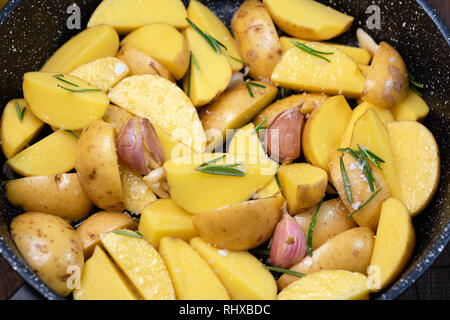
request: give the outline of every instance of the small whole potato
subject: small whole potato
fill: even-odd
[[[84,265],[83,246],[80,238],[76,231],[62,218],[52,215],[34,212],[30,212],[19,215],[12,220],[10,228],[12,237],[18,249],[26,261],[35,272],[49,287],[62,296],[67,296],[72,290],[69,282],[72,275],[80,275]]]

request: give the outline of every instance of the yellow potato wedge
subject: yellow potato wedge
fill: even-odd
[[[84,30],[72,38],[57,50],[44,65],[41,70],[44,72],[66,73],[73,70],[77,67],[100,58],[116,56],[119,48],[119,37],[116,31],[110,25],[101,25]]]
[[[190,241],[190,245],[205,259],[215,272],[226,288],[232,300],[272,300],[276,298],[277,291],[276,282],[271,274],[256,257],[247,252],[236,252],[218,249],[210,245],[200,238],[195,238]]]
[[[62,130],[58,130],[12,157],[6,163],[12,170],[24,176],[42,176],[58,174],[67,172],[73,169],[75,164],[75,157],[78,141],[74,136],[67,132]]]
[[[368,300],[370,291],[367,285],[367,278],[363,274],[355,272],[351,272],[343,270],[325,270],[304,277],[296,281],[284,289],[278,295],[278,300]]]
[[[30,111],[27,112],[28,106],[24,99],[13,99],[5,107],[2,114],[0,126],[0,138],[2,150],[7,160],[25,148],[28,143],[34,138],[44,125],[44,123],[40,120]],[[17,106],[19,107],[21,115],[23,112],[23,117],[22,121],[17,110]]]
[[[187,243],[180,239],[166,237],[161,240],[159,251],[166,264],[173,283],[177,299],[180,300],[229,300],[230,298],[226,289],[212,269],[204,259]]]
[[[423,210],[424,210],[432,198],[437,188],[440,177],[440,163],[439,148],[433,135],[426,127],[419,123],[414,121],[396,121],[388,124],[389,137],[396,166],[395,166],[400,188],[400,200],[405,204],[412,216],[419,214]]]
[[[231,140],[228,146],[228,153],[239,154],[249,154],[254,155],[260,157],[267,156],[264,149],[255,130],[255,126],[251,123],[238,130]]]
[[[391,111],[394,117],[395,121],[409,120],[414,121],[422,122],[427,116],[429,114],[430,108],[422,98],[411,90],[408,90],[408,92],[404,98],[394,105],[391,109]]]
[[[274,197],[278,197],[283,198],[280,188],[276,179],[272,178],[268,184],[256,192],[254,196],[253,195],[253,199],[261,199]]]
[[[114,105],[110,104],[110,105],[107,110],[102,119],[104,121],[111,124],[114,128],[116,134],[117,134],[121,131],[120,130],[128,121],[134,117],[134,115],[123,109]]]

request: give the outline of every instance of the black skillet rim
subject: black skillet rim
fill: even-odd
[[[450,240],[450,220],[437,240],[421,261],[411,271],[398,281],[377,299],[384,300],[388,300],[395,299],[423,275],[423,274],[432,264],[446,246]],[[27,283],[41,294],[47,299],[52,300],[59,300],[64,299],[52,290],[30,271],[29,267],[24,264],[12,251],[0,235],[0,253],[13,268],[24,280]],[[415,0],[433,21],[443,36],[448,45],[450,45],[450,30],[442,19],[431,6],[427,0]],[[0,12],[0,27],[16,7],[23,0],[10,0]]]

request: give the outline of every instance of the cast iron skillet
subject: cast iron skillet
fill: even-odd
[[[396,47],[402,55],[409,69],[419,82],[427,85],[422,94],[432,110],[425,123],[437,139],[441,154],[441,180],[436,195],[426,210],[414,219],[417,241],[413,258],[399,279],[389,288],[375,297],[381,299],[394,299],[422,275],[445,247],[450,238],[450,198],[449,194],[450,122],[449,98],[450,94],[449,66],[450,46],[450,32],[442,20],[425,0],[408,0],[398,1],[376,0],[321,0],[339,10],[355,17],[355,22],[350,31],[338,39],[341,43],[355,44],[355,31],[358,26],[365,26],[365,22],[369,15],[365,13],[369,5],[376,4],[381,8],[382,25],[380,30],[370,30],[376,41],[387,41]],[[21,97],[21,85],[23,72],[38,70],[53,52],[79,30],[67,30],[66,21],[69,16],[66,11],[74,0],[11,0],[0,13],[0,104],[3,108],[10,99]],[[7,201],[3,194],[0,198],[0,253],[25,280],[30,285],[47,299],[62,299],[36,277],[24,261],[11,239],[8,226],[12,218],[19,213]],[[242,1],[238,0],[203,0],[203,2],[215,11],[221,19],[229,24],[234,13]],[[86,26],[89,17],[101,0],[78,0],[77,4],[81,8],[82,20],[82,28]],[[0,159],[3,169],[0,175],[1,180],[11,179],[12,174],[4,164],[4,159]]]

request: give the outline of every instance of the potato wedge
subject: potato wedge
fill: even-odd
[[[375,54],[371,66],[361,97],[362,100],[382,107],[391,107],[404,98],[408,91],[409,81],[408,71],[404,62],[399,52],[386,42],[381,42],[378,49]]]
[[[228,153],[237,154],[247,154],[254,155],[260,157],[266,156],[266,153],[256,132],[253,123],[251,123],[238,130],[231,140],[228,146]]]
[[[154,58],[167,68],[176,80],[182,79],[188,69],[190,56],[189,48],[182,34],[173,27],[165,24],[150,24],[142,27],[132,32],[121,41],[121,46],[129,45],[137,49]]]
[[[198,27],[222,43],[226,46],[225,54],[231,67],[233,73],[242,69],[243,65],[241,56],[235,40],[228,29],[218,17],[206,6],[196,0],[189,1],[189,6],[187,10],[188,18]]]
[[[325,56],[330,62],[325,61],[318,57],[310,54],[296,47],[291,48],[285,52],[273,71],[271,81],[283,87],[303,91],[323,93],[334,95],[342,94],[347,97],[352,98],[359,98],[363,91],[364,84],[366,80],[355,62],[343,52],[335,47],[324,43],[314,43],[310,42],[305,44],[315,50],[334,53]]]
[[[329,98],[318,108],[313,111],[305,124],[302,139],[303,152],[308,162],[323,169],[328,171],[328,165],[330,153],[338,147],[341,137],[347,127],[352,115],[352,111],[343,96],[336,96]]]
[[[370,273],[368,277],[372,276],[379,286],[378,288],[371,288],[377,291],[383,289],[393,282],[404,269],[409,262],[412,255],[415,243],[415,234],[410,214],[404,204],[400,201],[394,198],[390,198],[383,202],[377,234],[372,257],[370,264],[374,273]]]
[[[390,141],[394,158],[396,171],[400,188],[400,200],[405,204],[412,216],[419,214],[423,210],[424,210],[432,198],[437,188],[440,177],[440,165],[439,148],[432,133],[423,125],[414,121],[396,121],[388,124],[388,129]]]
[[[159,199],[145,208],[140,218],[139,227],[139,231],[144,237],[146,241],[156,248],[158,248],[161,239],[165,237],[175,237],[187,241],[198,235],[198,231],[194,227],[192,219],[192,215],[179,206],[172,199]]]
[[[109,25],[101,25],[84,30],[72,38],[57,50],[44,65],[40,71],[45,72],[66,73],[73,70],[77,67],[100,58],[116,56],[119,48],[119,37],[116,31]]]
[[[363,274],[359,273],[342,270],[323,270],[301,278],[293,283],[278,294],[278,300],[368,300],[370,291],[367,285],[367,278]]]
[[[187,27],[187,23],[185,19],[187,15],[186,10],[181,0],[142,0],[138,1],[120,0],[106,0],[101,2],[92,15],[88,23],[88,29],[100,25],[109,25],[113,27],[121,34],[126,34],[134,30],[149,24],[161,23],[170,25],[179,28]]]
[[[175,300],[175,292],[167,269],[162,258],[156,250],[143,239],[111,232],[100,235],[101,242],[111,257],[131,282],[141,297],[145,300]]]
[[[73,300],[135,300],[137,299],[132,290],[120,273],[101,248],[97,246],[92,257],[86,262],[80,281],[80,288],[75,288],[73,292]]]
[[[73,169],[75,164],[75,157],[78,141],[74,136],[67,132],[62,130],[58,130],[12,157],[6,163],[12,170],[24,176],[40,176],[53,175],[67,172]]]
[[[96,246],[100,245],[100,235],[109,232],[120,229],[136,230],[138,226],[136,223],[128,214],[120,212],[110,212],[102,211],[94,214],[80,224],[76,230],[82,240],[85,259],[88,259],[92,254]]]
[[[128,211],[137,214],[141,214],[145,208],[151,203],[157,200],[156,196],[144,181],[141,175],[136,173],[124,164],[120,163],[119,165],[122,189],[124,205],[124,208]]]
[[[257,0],[247,0],[242,4],[233,17],[231,24],[232,31],[238,44],[242,56],[245,63],[249,68],[249,75],[253,78],[259,80],[269,80],[274,68],[281,56],[282,52],[277,31],[273,23],[269,14],[263,4]]]
[[[282,194],[288,203],[288,210],[291,215],[298,213],[303,209],[311,207],[317,204],[324,197],[328,182],[327,172],[324,170],[306,163],[293,163],[295,164],[281,165],[277,174],[281,187]]]
[[[278,197],[283,198],[280,188],[276,179],[272,178],[268,184],[256,192],[254,196],[253,195],[253,199],[261,199],[274,197]]]
[[[25,148],[28,143],[34,138],[44,125],[44,123],[40,120],[30,111],[26,112],[27,105],[25,99],[13,99],[5,107],[2,114],[0,128],[0,138],[2,150],[7,160]],[[22,114],[24,119],[20,120],[17,110],[17,104]]]
[[[174,82],[174,78],[166,67],[162,65],[159,61],[140,50],[135,48],[130,45],[124,45],[120,50],[117,57],[118,58],[126,63],[129,67],[132,75],[153,74],[167,79],[170,81]]]
[[[324,201],[321,205],[316,217],[316,223],[313,230],[312,239],[312,249],[314,250],[330,239],[347,230],[357,227],[357,225],[353,219],[346,219],[349,213],[343,203],[339,198]],[[302,210],[300,213],[294,216],[295,221],[300,225],[305,235],[307,235],[309,230],[312,218],[318,207],[316,206]]]
[[[315,1],[305,0],[263,0],[264,5],[279,28],[288,34],[300,38],[310,40],[328,40],[337,36],[343,33],[350,28],[354,18]]]
[[[39,212],[51,214],[58,216],[70,222],[78,221],[86,217],[89,213],[93,205],[83,190],[75,173],[68,174],[59,174],[47,176],[43,176],[27,177],[10,181],[6,185],[6,192],[8,200],[15,206],[20,208],[26,212]]]
[[[276,298],[277,290],[275,280],[271,274],[256,257],[247,252],[235,252],[224,250],[220,250],[210,245],[200,238],[195,238],[190,241],[190,245],[208,262],[226,288],[232,300],[272,300]]]
[[[243,251],[257,247],[269,239],[273,233],[277,224],[281,218],[284,199],[275,197],[275,198],[258,199],[230,205],[196,214],[192,218],[195,227],[198,231],[201,238],[217,247],[229,250],[239,251]]]
[[[113,211],[122,211],[124,207],[122,190],[118,160],[116,149],[114,129],[111,125],[99,119],[84,129],[77,146],[76,153],[75,167],[81,184],[87,195],[96,206],[103,209]]]
[[[12,220],[10,228],[12,238],[20,253],[38,277],[57,293],[65,298],[72,290],[68,285],[67,281],[69,277],[75,270],[70,271],[69,267],[76,268],[81,272],[84,265],[83,252],[81,240],[79,236],[67,221],[57,216],[42,213],[31,212],[18,215]]]
[[[102,119],[104,121],[111,124],[114,128],[116,134],[117,134],[121,131],[120,130],[128,121],[134,117],[134,115],[123,109],[112,104],[111,103],[107,110]]]
[[[85,64],[78,67],[69,73],[71,75],[79,78],[98,88],[102,89],[103,91],[107,92],[123,79],[130,75],[130,70],[127,64],[126,64],[119,59],[112,57],[105,58],[101,58]]]
[[[169,185],[171,198],[180,206],[191,213],[198,213],[225,206],[249,200],[254,194],[258,190],[265,186],[273,177],[277,169],[277,164],[266,157],[259,157],[248,155],[218,154],[220,153],[209,154],[205,153],[191,156],[173,159],[165,162],[164,166],[167,176],[167,180]],[[205,162],[223,157],[225,155],[225,159],[215,161],[214,165],[234,164],[242,162],[241,166],[245,172],[245,176],[237,176],[215,175],[202,172],[195,169]]]
[[[165,261],[173,283],[176,295],[178,300],[229,300],[230,298],[226,289],[207,262],[187,243],[180,239],[166,237],[161,240],[159,252]]]
[[[198,152],[204,152],[206,145],[206,136],[196,110],[189,98],[185,95],[183,91],[174,84],[166,79],[152,75],[141,75],[128,77],[122,81],[109,93],[109,97],[113,103],[138,116],[146,118],[156,127],[168,134],[180,142]]]
[[[374,233],[368,228],[361,227],[351,229],[341,233],[323,244],[314,251],[312,256],[307,256],[298,264],[290,269],[305,274],[310,274],[324,270],[345,270],[353,272],[365,273],[371,259],[374,243]],[[280,291],[290,284],[298,279],[298,277],[285,274],[278,279],[277,283]]]
[[[394,117],[395,121],[409,120],[414,121],[422,122],[426,118],[430,111],[430,108],[422,98],[411,90],[408,90],[408,92],[404,98],[400,101],[395,104],[391,109],[391,111]]]
[[[90,85],[85,81],[73,76],[60,74],[39,72],[29,72],[24,74],[23,89],[24,97],[28,104],[31,112],[44,122],[61,129],[72,130],[77,130],[82,129],[92,122],[102,117],[105,113],[109,105],[109,102],[106,94],[96,87]],[[71,90],[92,90],[87,92],[71,92]],[[64,82],[69,81],[71,84]]]
[[[199,33],[190,27],[184,30],[183,34],[191,51],[192,60],[188,72],[185,76],[183,83],[184,90],[191,99],[195,106],[199,107],[207,104],[216,98],[226,89],[230,82],[232,73],[230,65],[225,55],[217,52],[210,45]]]

